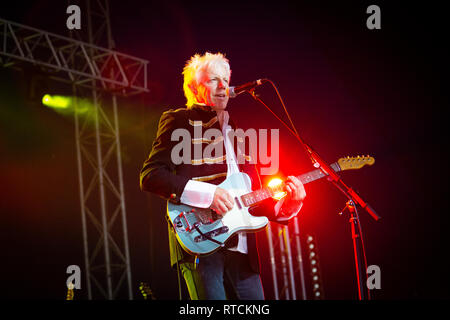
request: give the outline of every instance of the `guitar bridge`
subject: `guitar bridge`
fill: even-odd
[[[209,209],[205,210],[206,209],[193,209],[187,212],[183,211],[174,219],[173,224],[175,228],[178,232],[190,232],[195,229],[195,225],[199,226],[204,225],[208,225],[214,222],[220,218],[215,212]]]
[[[199,242],[207,240],[211,240],[212,238],[221,234],[226,233],[230,230],[229,229],[227,226],[223,226],[221,227],[205,233],[194,238],[194,242]]]

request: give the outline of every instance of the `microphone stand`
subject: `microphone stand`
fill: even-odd
[[[283,123],[299,142],[305,150],[313,163],[314,167],[318,168],[326,175],[328,180],[340,191],[348,198],[346,206],[343,211],[347,208],[351,216],[349,221],[351,225],[357,279],[358,287],[358,294],[359,300],[363,300],[370,299],[370,295],[364,279],[367,279],[367,264],[365,255],[360,223],[358,213],[356,207],[358,205],[366,211],[375,221],[379,221],[381,218],[370,205],[361,198],[352,188],[348,187],[335,171],[326,163],[318,153],[301,138],[294,126],[285,107],[285,111],[288,116],[294,130],[293,130],[282,120],[255,94],[254,89],[248,91],[255,100],[264,105],[278,120]],[[268,80],[277,92],[282,104],[284,105],[278,92],[274,84]],[[362,267],[361,258],[364,258],[365,271]]]

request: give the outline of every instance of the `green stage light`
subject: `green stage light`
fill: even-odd
[[[63,96],[45,94],[42,99],[42,103],[46,106],[56,109],[66,109],[70,107],[72,103],[72,98]]]
[[[66,116],[76,114],[74,113],[80,114],[89,115],[94,108],[93,104],[89,100],[85,98],[81,98],[73,96],[66,96],[45,94],[42,98],[42,104],[50,108],[54,111],[62,115]]]

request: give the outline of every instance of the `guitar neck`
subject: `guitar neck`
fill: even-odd
[[[321,170],[319,168],[308,173],[303,174],[297,177],[303,184],[307,184],[308,183],[322,178],[326,176],[326,174]],[[330,165],[330,167],[336,172],[342,171],[338,163],[337,162]]]
[[[275,188],[270,188],[268,187],[257,190],[241,196],[242,203],[247,207],[255,205],[273,196],[278,192],[284,191],[285,184],[281,184],[281,185]],[[321,169],[317,169],[310,172],[301,175],[296,177],[303,183],[301,184],[306,184],[322,178],[326,176],[326,175]],[[338,163],[332,163],[331,168],[336,172],[342,171]]]

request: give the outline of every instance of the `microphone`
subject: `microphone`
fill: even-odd
[[[254,88],[262,84],[268,80],[262,79],[258,79],[258,80],[251,82],[246,83],[235,87],[229,87],[229,96],[230,98],[234,98],[241,93],[245,91],[249,91]]]

